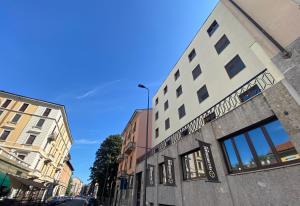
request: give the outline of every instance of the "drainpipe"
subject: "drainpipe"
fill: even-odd
[[[263,33],[268,40],[272,42],[273,45],[279,49],[281,53],[283,58],[287,59],[291,57],[292,56],[290,52],[289,52],[277,41],[265,30],[264,30],[262,26],[261,26],[246,12],[235,2],[232,0],[227,0],[232,3],[236,9],[237,9],[252,23]]]

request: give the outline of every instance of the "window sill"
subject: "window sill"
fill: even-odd
[[[244,175],[253,173],[262,172],[273,170],[285,168],[290,167],[296,166],[300,165],[300,162],[298,162],[296,163],[289,164],[273,167],[267,168],[255,170],[242,172],[232,173],[228,174],[228,176],[233,176]]]
[[[183,182],[188,182],[201,181],[202,180],[203,181],[207,181],[207,178],[204,177],[200,178],[202,177],[198,178],[190,179],[183,180]]]

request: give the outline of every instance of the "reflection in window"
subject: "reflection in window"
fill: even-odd
[[[165,184],[167,183],[166,174],[166,167],[164,162],[160,164],[159,165],[159,183],[161,184]]]
[[[272,122],[265,124],[244,132],[244,133],[227,139],[222,142],[224,151],[229,167],[230,172],[236,172],[264,168],[268,167],[281,165],[289,163],[297,162],[300,160],[300,156],[296,150],[288,135],[285,131],[281,124],[277,119]],[[239,165],[243,165],[240,169]]]
[[[224,141],[225,150],[227,154],[228,160],[229,158],[230,166],[231,170],[241,170],[240,165],[239,167],[239,162],[238,160],[235,152],[234,149],[231,139],[227,139],[229,140]]]
[[[248,168],[252,168],[256,166],[253,156],[249,147],[246,140],[244,135],[240,135],[234,138],[237,148],[239,152],[242,163],[244,167]]]
[[[265,126],[266,130],[269,135],[282,162],[285,162],[297,159],[300,159],[300,155],[298,154],[289,138],[288,134],[285,131],[279,121],[275,121],[275,122],[270,123]]]
[[[201,153],[200,154],[200,150],[198,150],[196,151],[182,156],[183,173],[184,177],[185,180],[198,178],[205,177],[204,165]]]
[[[262,166],[266,165],[270,165],[276,163],[277,163],[275,156],[272,151],[265,138],[260,127],[249,132],[249,136],[254,146],[259,160]]]

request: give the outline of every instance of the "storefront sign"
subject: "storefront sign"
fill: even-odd
[[[164,155],[164,159],[166,170],[166,185],[171,186],[175,186],[175,176],[174,163],[173,158],[172,158],[165,156]]]
[[[202,157],[204,161],[205,165],[205,171],[208,181],[213,182],[219,182],[216,169],[215,166],[213,158],[211,151],[210,144],[203,142],[199,140],[198,140]]]
[[[155,182],[154,169],[155,168],[154,165],[152,165],[148,164],[147,169],[147,186],[151,186],[149,187],[155,186]]]

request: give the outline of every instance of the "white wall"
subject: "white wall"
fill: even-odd
[[[153,98],[153,109],[152,146],[156,145],[215,104],[253,77],[266,68],[278,79],[282,79],[281,75],[269,59],[262,59],[262,57],[268,57],[254,39],[248,32],[220,1],[214,10],[175,66],[172,70],[167,78]],[[238,53],[246,66],[244,69],[231,79],[229,77],[224,67]],[[216,43],[225,33],[230,43],[219,56],[214,47]],[[197,92],[205,83],[208,90],[209,96],[205,101],[199,104]],[[219,27],[210,38],[207,32],[208,28],[215,19],[218,23]],[[202,72],[196,80],[193,80],[192,71],[198,63],[200,64]],[[179,120],[177,109],[183,104],[185,104],[186,116]],[[193,61],[189,62],[188,56],[194,47],[197,54]],[[176,90],[181,84],[184,92],[178,99],[176,96]],[[170,117],[170,128],[165,132],[165,120]],[[164,101],[169,100],[169,109],[164,112]],[[178,68],[180,71],[180,76],[175,82],[174,75]],[[155,129],[159,126],[159,137],[155,139]],[[168,91],[166,95],[162,92],[166,84],[168,87]],[[155,113],[159,110],[159,119],[155,122]],[[159,104],[155,106],[155,99],[159,97]],[[261,55],[258,59],[257,55]]]

